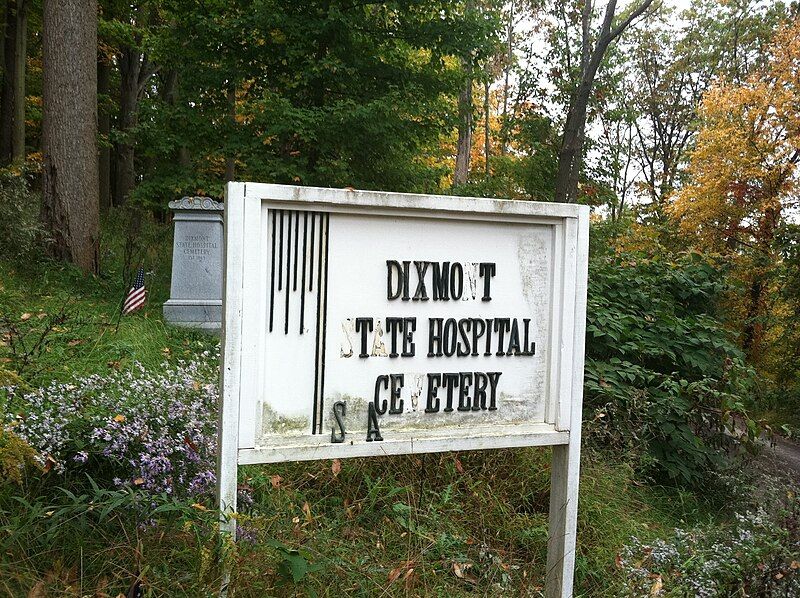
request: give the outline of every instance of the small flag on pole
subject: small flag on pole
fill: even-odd
[[[124,302],[122,314],[128,314],[142,307],[146,298],[146,291],[144,283],[144,271],[142,267],[140,267],[137,272],[134,283],[127,296]]]

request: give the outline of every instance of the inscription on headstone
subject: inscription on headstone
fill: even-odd
[[[170,202],[169,206],[174,212],[174,239],[170,298],[164,305],[164,318],[171,323],[185,326],[216,330],[220,329],[221,317],[223,246],[223,204],[209,198],[197,197],[185,197],[180,200]]]

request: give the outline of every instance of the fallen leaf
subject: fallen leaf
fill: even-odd
[[[192,449],[195,453],[199,453],[199,449],[195,443],[187,436],[184,439],[184,443]]]
[[[52,456],[48,454],[46,457],[44,466],[43,467],[44,473],[48,473],[57,462]]]
[[[388,580],[390,583],[395,581],[400,578],[402,574],[405,580],[413,573],[415,561],[405,561],[395,568],[390,571],[388,575]]]
[[[340,472],[341,470],[341,463],[340,459],[337,458],[332,461],[331,470],[335,478]]]
[[[391,583],[397,580],[401,574],[404,569],[403,567],[396,567],[389,572],[388,577],[388,581]]]
[[[119,370],[120,366],[120,361],[115,361],[113,360],[106,363],[109,368]]]
[[[660,594],[663,587],[663,582],[660,575],[656,580],[651,587],[649,595],[652,597]]]
[[[121,414],[118,414],[113,418],[115,422],[121,423],[125,421],[126,419],[126,417],[125,416]]]
[[[74,339],[67,342],[68,346],[73,347],[78,345],[82,343],[84,341],[81,339]]]
[[[453,571],[457,578],[462,579],[467,582],[471,584],[477,584],[477,579],[473,576],[469,575],[467,572],[473,565],[469,563],[460,564],[462,563],[453,562]]]
[[[27,598],[43,598],[47,595],[45,589],[45,585],[44,581],[40,580],[31,588],[27,595]]]
[[[202,511],[208,511],[208,508],[203,505],[199,503],[193,503],[191,506],[196,509]]]
[[[138,486],[144,484],[144,479],[140,477],[138,478],[136,478],[133,483]]]
[[[800,569],[800,562],[793,560],[790,565],[790,568],[794,570],[799,569]]]
[[[618,569],[622,569],[623,568],[623,564],[621,556],[618,553],[615,557],[615,564]]]
[[[270,481],[273,488],[273,489],[277,489],[281,487],[282,478],[281,476],[276,474],[270,477]]]
[[[774,578],[777,580],[779,580],[783,578],[784,576],[784,574],[780,572],[779,572],[775,574]]]
[[[46,313],[42,312],[37,314],[37,318],[41,320],[42,319],[44,319],[47,315]]]
[[[200,386],[199,382],[195,381],[193,381],[192,384],[193,390],[197,391],[200,390]]]
[[[26,321],[30,319],[31,318],[33,314],[28,312],[24,312],[20,317],[21,322],[22,321]]]
[[[171,349],[168,347],[164,347],[161,352],[165,355],[169,355],[171,353]]]
[[[305,515],[307,521],[309,522],[313,521],[313,518],[311,513],[310,506],[308,502],[304,502],[302,509]]]
[[[459,458],[455,456],[454,462],[456,471],[460,474],[464,474],[464,469],[462,464]]]

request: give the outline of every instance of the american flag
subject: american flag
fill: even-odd
[[[144,283],[144,271],[142,267],[140,267],[137,272],[134,283],[125,299],[122,312],[124,314],[128,314],[142,307],[146,298],[146,291]]]

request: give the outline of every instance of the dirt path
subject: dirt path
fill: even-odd
[[[763,441],[765,445],[764,449],[757,459],[757,463],[761,463],[778,473],[787,474],[800,481],[800,444],[776,435],[771,444],[768,440]]]

